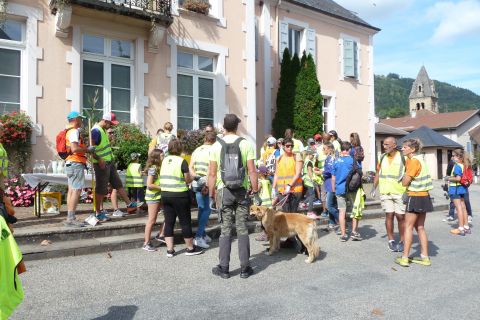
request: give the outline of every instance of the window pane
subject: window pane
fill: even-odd
[[[199,99],[199,117],[202,118],[206,118],[213,119],[213,100],[207,99]]]
[[[112,88],[111,93],[111,107],[112,111],[118,110],[121,111],[125,111],[129,112],[130,110],[130,90],[120,89],[116,89]]]
[[[130,80],[130,67],[126,66],[116,65],[112,64],[111,69],[112,77],[111,82],[112,80],[112,87],[125,88],[126,88],[130,89],[131,85]]]
[[[104,81],[103,76],[103,63],[84,60],[83,63],[83,83],[88,84],[103,85]]]
[[[209,119],[204,119],[200,118],[199,121],[199,128],[202,129],[206,127],[208,125],[212,125],[213,123],[213,118]]]
[[[20,110],[20,105],[18,104],[12,104],[0,103],[0,115],[3,114],[14,112],[19,112]]]
[[[208,71],[213,71],[213,59],[214,58],[198,56],[198,66],[199,70]]]
[[[8,20],[1,24],[0,22],[0,39],[10,40],[17,41],[22,41],[22,27],[23,23],[16,21],[12,20]]]
[[[14,50],[0,49],[0,74],[7,75],[20,76],[20,51]]]
[[[189,76],[182,75],[178,75],[177,78],[177,94],[180,95],[185,95],[192,96],[193,94],[193,77]]]
[[[193,67],[193,55],[188,53],[180,52],[178,52],[177,57],[177,66],[180,67],[188,68],[192,69]]]
[[[83,109],[87,109],[91,108],[94,102],[94,98],[97,97],[97,101],[95,105],[96,109],[99,109],[103,111],[103,87],[99,87],[87,85],[83,85]]]
[[[102,37],[89,35],[84,33],[83,38],[83,51],[93,53],[104,54],[104,38]]]
[[[178,96],[178,111],[177,109],[178,116],[185,116],[192,117],[193,115],[193,99],[192,97],[188,97]]]
[[[19,103],[20,101],[20,78],[16,77],[0,76],[0,103],[3,102],[10,102]]]
[[[131,50],[131,43],[130,41],[118,40],[112,40],[111,45],[111,55],[116,57],[129,58],[130,58]]]
[[[130,123],[130,113],[124,112],[119,112],[112,110],[115,114],[117,121],[118,121],[122,123]]]
[[[193,118],[190,118],[178,117],[177,121],[178,129],[191,130],[193,129]]]
[[[213,79],[199,78],[199,97],[204,98],[213,98]]]

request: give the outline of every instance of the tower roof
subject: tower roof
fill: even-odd
[[[424,66],[422,66],[417,76],[417,77],[412,86],[409,98],[418,98],[431,97],[438,98],[435,89],[434,82],[430,79]],[[421,87],[421,90],[418,88]]]

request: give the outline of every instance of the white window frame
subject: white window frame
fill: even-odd
[[[208,0],[211,6],[209,12],[209,17],[219,20],[217,22],[218,27],[219,26],[225,28],[227,27],[227,23],[226,19],[224,15],[224,0]],[[172,15],[179,16],[181,11],[183,10],[179,4],[179,0],[172,0],[171,5],[171,11]]]
[[[361,82],[361,66],[362,68],[361,59],[361,46],[359,38],[345,34],[341,34],[339,40],[339,46],[340,50],[339,57],[340,69],[340,73],[339,80],[345,80],[356,81]],[[355,69],[356,77],[346,76],[344,72],[344,40],[348,40],[352,41],[356,43],[356,50],[355,54],[356,62]]]
[[[192,128],[193,130],[200,129],[199,124],[200,120],[199,109],[199,89],[198,91],[199,83],[199,78],[209,79],[213,80],[213,113],[212,126],[215,122],[215,111],[217,107],[216,101],[215,97],[216,97],[215,73],[216,67],[216,57],[209,54],[204,54],[197,52],[193,52],[186,50],[179,49],[178,51],[181,52],[188,53],[193,55],[193,68],[188,68],[177,66],[177,75],[184,75],[193,77],[192,85],[193,87],[193,123]],[[200,70],[198,67],[198,58],[199,56],[212,58],[213,64],[212,72]],[[177,124],[178,122],[178,113],[177,115]],[[176,90],[175,95],[178,94]]]

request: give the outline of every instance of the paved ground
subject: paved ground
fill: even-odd
[[[393,263],[396,254],[387,251],[382,219],[364,221],[360,230],[366,239],[361,242],[339,242],[338,236],[320,231],[321,259],[310,266],[303,262],[304,257],[286,249],[271,257],[264,254],[265,245],[252,240],[252,265],[257,273],[248,279],[239,278],[236,242],[232,251],[233,277],[227,280],[214,277],[210,270],[217,261],[218,249],[215,245],[203,255],[190,257],[181,254],[171,259],[165,258],[165,248],[154,254],[138,249],[101,254],[29,262],[27,266],[28,272],[21,276],[25,290],[25,299],[11,319],[194,319],[434,319],[480,319],[476,304],[480,299],[478,269],[480,238],[474,227],[472,236],[461,237],[449,235],[449,225],[441,221],[446,212],[429,213],[426,227],[430,241],[431,267],[414,266],[403,268]],[[413,252],[419,254],[415,245]]]

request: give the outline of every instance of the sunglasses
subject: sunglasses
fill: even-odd
[[[293,147],[293,144],[286,144],[285,146],[286,148],[290,148]]]

